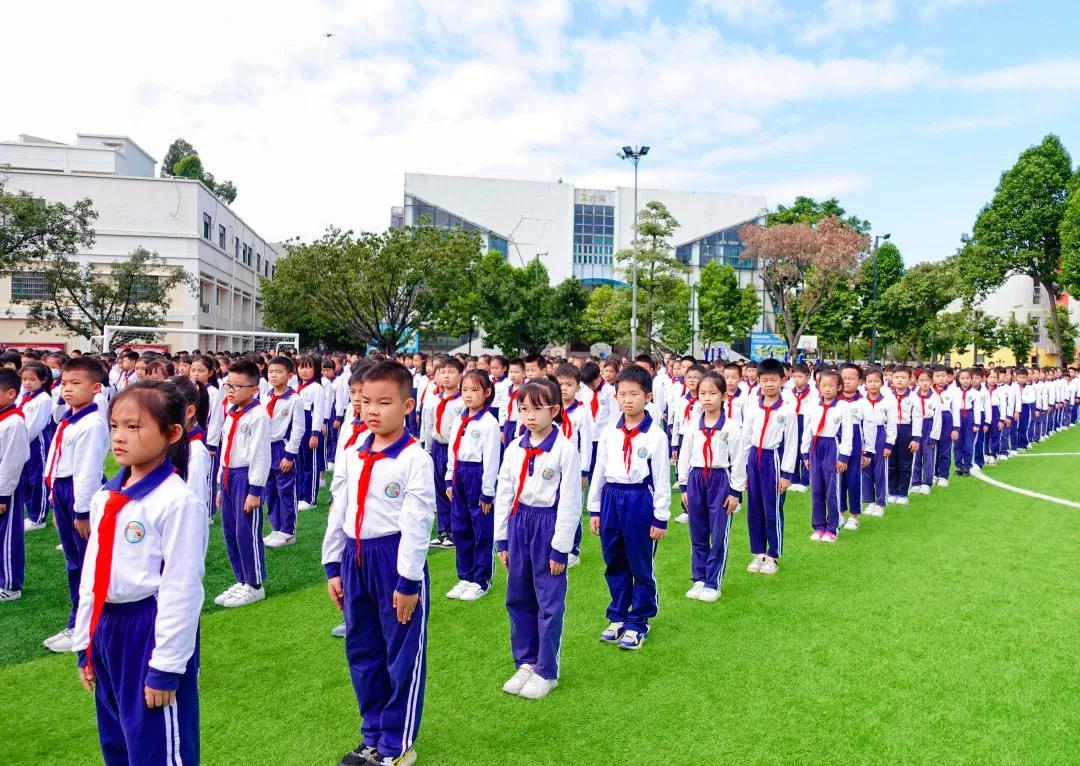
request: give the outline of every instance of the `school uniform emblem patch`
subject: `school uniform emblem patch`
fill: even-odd
[[[145,529],[142,523],[135,521],[127,523],[124,534],[126,541],[133,544],[139,543],[144,539],[145,533]]]
[[[780,424],[784,424],[786,417],[785,415],[779,415],[776,421]]]
[[[640,447],[637,453],[640,458],[645,458],[648,456],[648,452],[646,448],[642,447],[641,449]]]
[[[245,423],[240,425],[240,432],[246,435],[250,433],[250,425]]]
[[[481,434],[479,430],[475,429],[474,429],[469,432],[472,439],[480,439],[482,434]]]
[[[545,468],[542,472],[542,478],[546,480],[550,480],[554,478],[555,474],[554,470],[551,468]]]
[[[394,499],[400,496],[402,490],[400,485],[396,482],[391,482],[384,488],[384,493],[387,498]]]

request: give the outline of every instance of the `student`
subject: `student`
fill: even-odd
[[[806,428],[806,409],[810,403],[808,399],[813,392],[813,387],[809,384],[810,374],[809,366],[802,364],[795,364],[791,369],[791,394],[794,401],[796,416],[798,420],[798,438],[801,446]],[[789,491],[796,492],[805,492],[810,484],[810,472],[803,461],[799,460],[796,465],[796,470]]]
[[[941,433],[941,397],[933,390],[931,375],[927,370],[921,369],[916,372],[917,390],[915,395],[918,406],[917,418],[922,422],[922,435],[919,449],[914,458],[911,493],[929,495],[934,481],[936,466],[936,452]]]
[[[842,386],[841,397],[847,407],[851,422],[851,451],[852,461],[858,461],[857,465],[851,465],[841,474],[840,507],[841,517],[846,511],[847,517],[843,524],[843,530],[859,530],[862,511],[863,469],[871,465],[876,444],[876,429],[872,421],[869,404],[860,390],[863,377],[861,369],[853,364],[844,364],[840,372]]]
[[[89,534],[90,501],[101,485],[103,468],[108,447],[108,429],[95,398],[100,392],[106,373],[103,367],[91,357],[81,356],[64,363],[60,388],[63,400],[67,407],[58,424],[45,461],[45,485],[50,494],[54,515],[67,567],[69,593],[72,605],[66,628],[45,640],[42,645],[56,653],[71,652],[73,630],[79,602],[79,582]]]
[[[581,454],[561,432],[558,422],[561,418],[560,395],[552,381],[541,379],[524,384],[519,396],[520,418],[527,433],[508,444],[502,463],[495,506],[495,537],[499,560],[508,571],[506,604],[511,624],[511,644],[516,673],[503,685],[503,691],[530,699],[541,699],[558,685],[563,622],[566,604],[568,558],[581,517]]]
[[[321,454],[322,460],[320,473],[329,469],[336,453],[337,439],[337,431],[340,427],[340,421],[335,428],[335,415],[337,411],[339,385],[336,385],[336,376],[338,371],[334,361],[331,357],[324,357],[321,362],[322,376],[321,383],[323,387],[324,414],[322,427],[323,437]]]
[[[446,594],[447,598],[471,602],[483,597],[489,591],[493,572],[494,518],[492,513],[501,456],[501,435],[497,417],[489,410],[495,391],[486,372],[475,368],[465,374],[461,383],[461,398],[464,408],[453,421],[450,431],[454,436],[441,486],[451,503],[451,523],[454,539],[458,583]]]
[[[578,367],[570,363],[564,363],[556,369],[556,381],[560,389],[561,413],[561,422],[559,427],[563,435],[570,440],[579,453],[580,463],[586,469],[581,478],[581,490],[585,489],[588,478],[588,467],[593,465],[595,444],[593,433],[593,420],[588,406],[576,398],[581,382],[581,372]],[[582,528],[579,515],[579,521],[568,563],[568,567],[572,568],[580,564],[580,547],[582,536]]]
[[[897,440],[897,412],[891,396],[883,395],[884,375],[880,368],[872,367],[865,374],[864,381],[867,393],[865,399],[868,410],[864,418],[868,431],[867,438],[873,431],[873,452],[869,465],[863,466],[863,502],[867,503],[863,513],[868,516],[883,517],[888,499],[888,476],[889,460]]]
[[[1030,374],[1027,368],[1022,367],[1017,370],[1018,401],[1020,406],[1017,418],[1018,423],[1017,452],[1026,450],[1032,441],[1032,423],[1034,419],[1034,414],[1036,397],[1034,388],[1030,383]]]
[[[781,394],[783,367],[779,361],[768,358],[755,367],[757,393],[750,396],[743,408],[743,427],[742,438],[749,446],[746,462],[747,480],[747,524],[753,558],[747,568],[747,572],[771,575],[778,571],[778,559],[782,555],[784,520],[783,510],[784,496],[791,483],[798,455],[797,422],[793,405],[784,400]]]
[[[953,450],[951,442],[951,434],[954,426],[952,415],[953,399],[955,395],[955,389],[951,383],[951,372],[943,366],[938,365],[931,368],[934,391],[940,400],[939,405],[941,416],[941,433],[944,439],[950,439],[944,443],[939,442],[936,452],[936,486],[948,487],[948,479],[953,460]]]
[[[695,388],[700,405],[700,414],[695,424],[686,424],[679,452],[678,477],[682,505],[688,515],[691,544],[691,588],[686,594],[686,598],[714,603],[721,596],[721,584],[726,567],[731,521],[746,486],[746,452],[748,448],[742,437],[740,422],[727,417],[724,411],[726,383],[722,374],[705,371]]]
[[[296,371],[299,381],[297,392],[303,403],[305,426],[300,448],[300,464],[297,478],[298,510],[308,510],[314,508],[318,501],[318,493],[322,483],[321,467],[320,463],[325,415],[324,389],[321,383],[321,364],[312,355],[301,355],[296,362]]]
[[[652,399],[652,375],[641,366],[632,365],[619,373],[616,383],[616,397],[623,415],[601,435],[597,460],[588,500],[591,530],[600,537],[611,601],[607,613],[609,624],[600,635],[601,640],[628,650],[641,649],[649,629],[649,621],[658,611],[657,590],[653,560],[657,544],[666,534],[670,511],[669,444],[661,427],[645,409]]]
[[[510,383],[507,389],[507,403],[505,411],[500,415],[500,419],[503,424],[503,442],[504,446],[517,437],[518,426],[517,395],[526,379],[524,360],[517,358],[509,360],[508,375]]]
[[[115,381],[110,381],[113,386],[118,393],[123,391],[126,387],[137,382],[136,365],[140,358],[138,353],[130,348],[121,352],[118,357],[118,374]]]
[[[440,367],[437,376],[439,391],[437,395],[428,397],[421,418],[420,444],[431,454],[434,467],[433,479],[437,487],[444,487],[448,462],[449,443],[453,437],[452,430],[455,419],[463,413],[464,409],[459,388],[464,366],[457,358],[447,358]],[[454,547],[451,503],[444,491],[436,492],[437,524],[437,537],[431,541],[432,547],[450,548]]]
[[[216,373],[216,361],[208,355],[197,355],[192,360],[189,370],[189,375],[195,382],[204,385],[209,399],[209,410],[205,438],[205,445],[213,461],[212,470],[212,485],[213,497],[211,505],[211,517],[212,519],[218,506],[218,496],[217,477],[219,473],[221,436],[228,404]]]
[[[534,353],[526,356],[524,359],[524,375],[526,381],[536,379],[543,375],[547,375],[547,360],[543,355]]]
[[[654,384],[652,388],[652,396],[646,405],[646,409],[657,426],[662,428],[664,425],[663,420],[666,410],[667,392],[663,377],[657,381],[656,368],[656,362],[650,354],[639,354],[633,362],[647,371]]]
[[[20,479],[19,488],[19,507],[13,509],[27,532],[43,529],[46,525],[48,507],[43,478],[44,460],[51,436],[52,412],[51,390],[53,379],[49,369],[40,362],[33,361],[24,365],[20,372],[23,393],[16,403],[23,414],[27,434],[29,455]],[[25,521],[21,520],[25,509]]]
[[[204,387],[190,378],[177,374],[168,379],[171,384],[176,386],[186,403],[185,418],[186,437],[188,442],[188,462],[186,483],[188,487],[199,500],[209,523],[212,498],[213,474],[213,460],[205,446],[205,425],[209,409],[209,398]]]
[[[975,436],[982,426],[982,410],[979,406],[979,398],[972,388],[973,373],[971,369],[964,369],[958,374],[959,388],[952,401],[952,417],[953,427],[951,437],[954,447],[954,456],[957,476],[969,476],[973,463],[973,451]]]
[[[227,381],[224,386],[229,407],[223,431],[223,447],[218,479],[221,488],[219,498],[222,515],[222,524],[227,553],[236,580],[235,584],[215,598],[215,604],[229,608],[241,607],[263,600],[265,596],[264,582],[266,578],[265,550],[262,538],[262,498],[270,469],[271,457],[268,415],[257,399],[259,373],[257,367],[252,361],[238,361],[230,364]]]
[[[509,367],[509,359],[501,354],[491,357],[490,368],[491,381],[494,387],[495,395],[491,408],[500,423],[505,422],[506,409],[509,402],[509,391],[512,385],[508,375]]]
[[[199,763],[198,675],[199,671],[199,620],[204,597],[202,582],[208,534],[206,510],[185,483],[188,449],[185,419],[186,401],[176,385],[152,381],[130,385],[114,399],[109,415],[113,454],[122,471],[92,497],[87,565],[82,573],[73,648],[77,652],[80,680],[95,697],[99,739],[104,760],[110,764],[148,764]]]
[[[21,598],[25,566],[24,529],[20,486],[31,454],[30,444],[24,412],[17,405],[20,387],[20,375],[13,370],[3,367],[0,371],[0,604]],[[25,376],[28,365],[22,367]]]
[[[365,372],[362,385],[363,419],[369,430],[356,449],[344,450],[336,464],[331,490],[332,500],[321,554],[331,599],[344,613],[346,623],[345,652],[362,719],[360,744],[339,761],[345,766],[410,766],[417,761],[413,746],[421,722],[425,688],[429,582],[426,558],[435,512],[434,464],[427,452],[404,430],[405,420],[415,403],[411,396],[412,378],[405,366],[388,361],[378,363]]]
[[[892,377],[893,393],[892,399],[896,412],[896,443],[889,456],[888,472],[889,502],[901,505],[909,504],[908,496],[912,479],[913,457],[918,452],[922,435],[922,420],[912,392],[909,388],[911,370],[905,366],[899,365],[894,368]]]
[[[743,419],[743,405],[749,400],[744,394],[741,386],[742,372],[738,364],[734,363],[728,363],[721,366],[725,381],[726,391],[724,405],[726,418],[737,422],[741,424]]]
[[[973,470],[981,470],[985,462],[986,442],[989,418],[989,394],[984,384],[984,371],[979,368],[971,368],[972,383],[970,393],[974,398],[972,409],[977,415],[979,423],[974,435],[972,449]]]
[[[590,463],[586,466],[590,479],[594,470],[598,443],[601,434],[617,415],[617,405],[615,401],[613,387],[605,380],[600,364],[590,360],[581,367],[581,378],[590,391],[587,397],[584,401],[592,422],[590,431],[593,442]]]
[[[297,465],[302,441],[309,433],[304,399],[287,384],[295,369],[292,360],[283,356],[275,356],[267,366],[267,378],[271,389],[265,404],[266,413],[269,420],[270,466],[264,498],[273,531],[262,539],[267,548],[278,548],[296,544],[296,516],[298,499],[297,482]]]
[[[993,464],[1007,458],[1007,444],[1003,454],[1002,442],[1007,439],[1007,423],[1006,416],[1008,397],[1007,388],[999,384],[999,377],[997,369],[989,369],[986,378],[987,400],[987,407],[984,413],[984,425],[987,429],[986,438],[986,463]]]
[[[842,474],[846,472],[852,452],[851,418],[847,405],[839,398],[840,376],[836,370],[822,370],[818,380],[820,395],[816,401],[811,401],[806,409],[806,424],[801,442],[802,463],[810,475],[812,541],[836,542],[840,519],[839,505]]]

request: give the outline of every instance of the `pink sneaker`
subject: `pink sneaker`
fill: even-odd
[[[811,535],[809,539],[812,541],[821,541],[823,538],[823,534],[826,534],[821,531],[815,530]]]
[[[832,543],[837,541],[837,534],[827,531],[821,533],[821,541],[826,542]]]

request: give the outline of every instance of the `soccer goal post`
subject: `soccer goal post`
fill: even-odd
[[[103,329],[103,351],[108,352],[113,350],[114,345],[148,345],[165,336],[176,335],[193,336],[193,341],[189,347],[212,353],[220,351],[243,352],[277,351],[289,346],[299,351],[299,334],[262,331],[231,331],[197,328],[125,326],[107,325]]]

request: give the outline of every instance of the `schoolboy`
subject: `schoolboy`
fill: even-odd
[[[790,392],[794,401],[796,414],[798,421],[798,438],[801,445],[806,427],[806,410],[807,400],[814,391],[809,383],[810,371],[806,364],[796,364],[791,368],[790,383]],[[795,475],[789,491],[798,492],[805,492],[810,483],[810,471],[806,466],[804,461],[797,461]]]
[[[581,367],[581,379],[590,391],[584,400],[585,406],[592,420],[591,435],[593,442],[590,461],[587,465],[583,462],[582,467],[588,469],[588,477],[592,476],[595,466],[598,442],[601,435],[618,415],[617,407],[612,386],[605,381],[602,375],[600,365],[590,360]]]
[[[959,389],[952,402],[952,413],[953,427],[951,437],[954,447],[954,458],[957,476],[969,476],[972,469],[974,444],[975,437],[982,425],[982,413],[979,396],[972,388],[973,373],[972,369],[964,369],[958,374]]]
[[[641,649],[649,629],[649,620],[657,614],[658,602],[653,558],[657,541],[666,536],[670,507],[669,445],[662,428],[645,409],[652,397],[652,375],[641,366],[632,365],[621,372],[616,381],[616,396],[622,415],[600,437],[599,452],[589,494],[588,506],[592,533],[600,536],[611,600],[607,613],[609,624],[600,635],[601,640],[628,650]]]
[[[917,370],[916,375],[917,389],[915,393],[918,410],[917,417],[922,421],[922,434],[920,448],[914,458],[912,485],[910,490],[912,494],[929,494],[934,483],[937,447],[941,437],[941,399],[933,389],[930,373],[926,370]]]
[[[29,436],[22,410],[16,406],[21,382],[17,372],[3,367],[0,371],[0,603],[15,601],[21,597],[25,566],[24,527],[21,511],[22,504],[18,489],[24,468],[30,457]]]
[[[908,496],[911,484],[914,454],[919,451],[923,424],[916,398],[909,387],[911,380],[911,370],[902,364],[893,368],[892,379],[892,388],[896,411],[896,444],[889,457],[888,468],[889,502],[901,505],[909,504]]]
[[[951,434],[954,426],[952,412],[953,399],[955,395],[955,389],[952,385],[952,373],[943,366],[938,365],[931,368],[932,372],[933,388],[939,399],[939,407],[941,414],[941,432],[942,437],[937,446],[935,473],[936,477],[935,482],[938,486],[947,487],[950,470],[952,466],[953,453]]]
[[[368,369],[363,378],[362,414],[370,434],[341,454],[331,487],[332,501],[322,552],[329,596],[345,617],[345,653],[362,720],[360,744],[339,761],[344,766],[410,766],[417,761],[414,744],[421,722],[425,692],[429,581],[426,559],[435,513],[435,468],[430,455],[405,431],[405,419],[416,404],[411,395],[413,377],[403,365],[386,360]]]
[[[459,388],[464,366],[457,358],[448,358],[440,368],[437,376],[439,388],[439,394],[427,398],[421,417],[420,444],[431,454],[434,468],[433,479],[437,486],[444,486],[449,454],[449,444],[453,436],[452,431],[454,421],[464,410]],[[451,502],[444,492],[438,492],[435,499],[437,511],[437,537],[431,541],[432,547],[450,548],[454,546],[452,533]]]
[[[305,433],[304,402],[288,384],[295,366],[289,357],[277,356],[272,358],[267,368],[267,377],[271,390],[265,406],[268,418],[271,459],[265,497],[272,530],[263,540],[267,548],[278,548],[294,544],[296,540],[296,516],[297,506],[296,469],[302,437]]]

